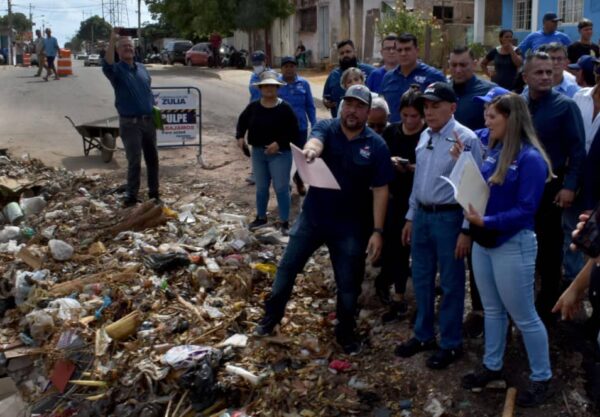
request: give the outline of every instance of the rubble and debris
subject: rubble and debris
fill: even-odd
[[[9,373],[9,390],[0,378],[0,416],[12,416],[6,405],[28,406],[42,417],[85,416],[151,417],[218,416],[322,417],[390,415],[413,416],[458,415],[466,417],[496,414],[471,412],[473,397],[459,388],[460,368],[450,377],[441,375],[434,395],[431,385],[435,379],[417,360],[398,362],[392,353],[395,340],[410,336],[408,324],[390,331],[375,320],[378,306],[369,305],[372,282],[365,283],[361,313],[358,319],[361,330],[373,339],[363,355],[347,357],[335,343],[335,283],[326,247],[319,249],[309,261],[296,286],[285,317],[276,335],[260,338],[249,337],[261,314],[288,237],[269,226],[252,233],[246,228],[251,209],[210,194],[209,187],[195,187],[190,184],[166,187],[163,206],[151,200],[130,209],[119,208],[120,179],[50,168],[35,160],[3,158],[0,164],[0,210],[15,202],[23,212],[17,226],[5,214],[0,221],[0,374]],[[588,417],[589,402],[575,401],[576,395],[585,395],[582,382],[568,386],[571,408],[578,407],[574,415]]]

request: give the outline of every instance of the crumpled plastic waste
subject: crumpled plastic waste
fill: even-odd
[[[147,267],[152,269],[158,273],[163,273],[186,267],[190,264],[190,260],[188,254],[176,253],[166,253],[168,254],[155,253],[144,257],[144,265]]]
[[[176,369],[186,369],[192,367],[205,358],[207,358],[210,364],[215,364],[219,362],[223,354],[218,350],[208,346],[188,345],[181,345],[172,348],[164,354],[161,360],[163,364],[167,364]]]

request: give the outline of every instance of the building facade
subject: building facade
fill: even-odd
[[[596,33],[593,41],[598,41],[598,34],[600,30],[600,0],[504,0],[502,6],[502,27],[511,28],[515,31],[515,35],[520,41],[531,32],[542,29],[542,19],[544,14],[548,12],[554,12],[564,20],[559,26],[559,30],[564,32],[570,36],[572,40],[577,40],[579,36],[577,29],[577,23],[584,17],[593,21]]]

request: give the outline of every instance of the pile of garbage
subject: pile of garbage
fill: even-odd
[[[53,417],[83,416],[156,417],[210,416],[219,417],[270,416],[302,417],[331,416],[455,416],[482,415],[468,413],[470,403],[453,398],[443,377],[438,385],[449,390],[443,394],[417,370],[399,364],[391,352],[398,335],[381,328],[376,314],[364,304],[358,323],[370,332],[373,342],[369,354],[353,357],[343,355],[334,343],[335,287],[326,249],[319,249],[299,278],[279,334],[255,340],[249,335],[261,316],[263,302],[269,290],[287,238],[270,226],[253,233],[247,230],[248,211],[207,193],[203,184],[165,187],[165,205],[149,201],[129,209],[120,209],[119,194],[124,189],[108,177],[45,167],[38,160],[0,158],[0,415],[8,417],[25,415]]]

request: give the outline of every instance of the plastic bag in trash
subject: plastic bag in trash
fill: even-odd
[[[31,335],[34,340],[39,343],[45,341],[54,331],[54,322],[51,316],[47,312],[40,310],[35,310],[28,314],[27,314],[26,318],[29,325]]]
[[[190,260],[187,254],[177,253],[168,253],[166,254],[154,254],[144,257],[144,265],[149,268],[150,268],[159,273],[162,273],[188,266],[190,264]]]
[[[178,383],[181,388],[189,390],[190,394],[189,397],[192,403],[192,408],[196,411],[201,411],[211,406],[216,401],[219,388],[213,370],[206,357],[195,366],[187,370],[180,378]]]
[[[162,362],[169,365],[175,369],[181,369],[190,368],[197,364],[200,361],[205,359],[214,366],[216,366],[222,357],[221,351],[215,349],[207,346],[189,345],[180,345],[172,348],[166,352],[162,359]]]
[[[58,310],[57,314],[58,318],[64,321],[70,320],[79,319],[82,313],[82,307],[80,303],[76,300],[72,298],[65,298],[67,297],[53,300],[47,305],[51,309],[56,309]]]

